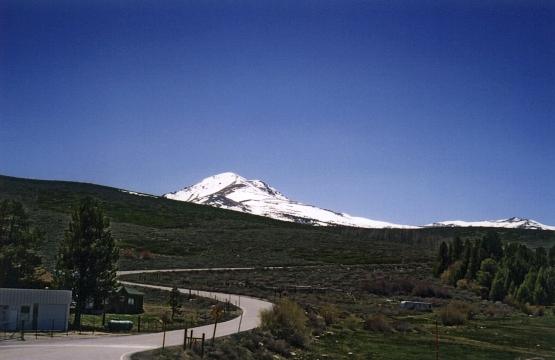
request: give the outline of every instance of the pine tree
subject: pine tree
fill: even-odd
[[[555,267],[555,245],[551,247],[549,251],[549,262],[551,267]]]
[[[481,244],[480,246],[480,242],[475,242],[473,246],[472,247],[469,261],[467,269],[466,278],[472,280],[470,279],[475,279],[480,266],[481,260],[479,255]]]
[[[0,287],[32,287],[38,285],[35,275],[36,269],[41,265],[41,260],[38,254],[40,235],[31,225],[28,214],[25,211],[22,204],[16,201],[9,200],[0,201]]]
[[[491,231],[484,236],[482,240],[482,247],[486,253],[484,258],[490,257],[497,261],[503,257],[503,249],[502,242],[497,232]]]
[[[115,286],[116,264],[118,257],[118,251],[109,228],[109,222],[98,202],[89,197],[82,200],[74,210],[63,240],[60,244],[56,267],[56,279],[59,287],[71,289],[76,303],[75,312],[74,326],[79,328],[81,321],[81,314],[87,302],[91,301],[98,306],[109,294]]]
[[[448,268],[450,262],[448,252],[448,248],[446,243],[442,242],[440,245],[439,250],[437,262],[434,270],[434,274],[437,278],[438,277]]]
[[[538,268],[544,267],[549,265],[549,261],[548,254],[545,248],[541,247],[537,247],[535,253],[535,261],[534,261],[536,268],[540,269]]]
[[[455,282],[465,277],[467,273],[472,253],[472,243],[468,239],[464,241],[463,249],[463,253],[461,265],[458,269],[457,273],[455,276]]]
[[[489,296],[491,300],[496,301],[500,301],[504,300],[505,296],[507,295],[508,290],[505,286],[507,277],[508,277],[508,272],[506,268],[502,267],[497,270],[497,271],[493,279]]]
[[[463,243],[460,237],[455,237],[455,238],[452,244],[453,246],[453,252],[452,261],[460,260],[463,254],[463,252],[464,248]]]

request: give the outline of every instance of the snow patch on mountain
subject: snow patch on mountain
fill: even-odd
[[[227,172],[209,177],[196,184],[175,192],[162,195],[169,199],[184,201],[213,206],[268,217],[280,220],[324,226],[336,225],[369,228],[417,228],[416,226],[402,225],[368,219],[324,209],[290,200],[277,190],[260,180],[250,180],[231,172]]]
[[[457,220],[436,222],[425,226],[428,227],[484,227],[507,228],[542,230],[551,230],[555,231],[555,226],[551,226],[545,225],[533,220],[524,218],[514,217],[511,218],[498,220],[478,221],[465,221]]]
[[[159,196],[156,196],[149,194],[132,191],[128,190],[120,189],[120,191],[128,194],[133,195],[147,197],[157,198]]]

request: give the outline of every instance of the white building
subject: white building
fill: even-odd
[[[432,305],[431,303],[412,301],[401,301],[400,306],[401,308],[410,310],[423,311],[432,311]]]
[[[51,331],[63,331],[67,330],[72,293],[68,290],[19,289],[5,288],[0,288],[0,330],[14,331],[23,329],[28,330]]]

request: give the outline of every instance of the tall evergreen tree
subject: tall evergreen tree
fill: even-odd
[[[555,267],[555,245],[554,245],[550,248],[549,253],[549,262],[551,267]]]
[[[38,254],[38,249],[40,237],[38,232],[31,225],[28,214],[25,211],[22,204],[16,201],[9,200],[0,201],[0,287],[32,287],[38,284],[35,275],[36,269],[41,265],[41,259]]]
[[[453,262],[457,260],[460,260],[463,254],[464,246],[462,241],[460,237],[457,236],[453,241],[452,246],[453,250],[452,259],[451,259]]]
[[[472,253],[472,243],[471,241],[467,239],[464,243],[463,248],[463,253],[461,265],[458,270],[458,272],[455,277],[456,281],[465,277],[467,273]]]
[[[503,249],[502,242],[497,232],[493,231],[490,231],[483,237],[482,242],[482,247],[486,253],[484,258],[488,257],[492,258],[497,261],[503,257]]]
[[[56,279],[59,286],[73,291],[73,296],[76,303],[74,326],[80,326],[82,312],[87,302],[92,301],[96,306],[105,299],[115,286],[116,264],[118,257],[118,251],[109,228],[109,222],[98,202],[89,197],[82,200],[74,210],[64,238],[60,244],[56,267]]]
[[[541,247],[537,247],[535,251],[535,266],[537,269],[548,266],[549,265],[549,261],[548,254],[545,248]]]
[[[481,260],[479,255],[480,253],[480,249],[481,247],[480,242],[475,242],[472,247],[470,254],[470,258],[468,263],[467,272],[465,277],[468,279],[475,279],[480,266]]]
[[[448,268],[450,261],[449,259],[448,248],[447,244],[443,241],[440,245],[439,250],[438,257],[434,271],[434,276],[438,277]]]
[[[497,270],[497,271],[493,279],[489,296],[491,300],[498,301],[502,301],[507,294],[508,290],[505,285],[507,282],[508,272],[506,268],[502,267]]]

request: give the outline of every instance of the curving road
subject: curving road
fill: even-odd
[[[108,360],[121,360],[128,359],[130,354],[141,351],[162,347],[162,333],[152,333],[154,334],[131,335],[99,337],[84,339],[58,337],[35,340],[33,336],[28,336],[29,340],[24,342],[15,340],[0,342],[0,360],[63,360],[67,359]],[[228,300],[232,303],[237,304],[242,310],[242,316],[217,324],[216,338],[247,330],[258,327],[260,323],[259,314],[261,310],[272,308],[273,304],[267,301],[251,297],[217,292],[193,291],[200,296],[212,298],[221,301]],[[165,342],[166,346],[179,345],[183,343],[184,330],[167,331]],[[195,337],[205,333],[208,340],[212,337],[213,325],[200,326],[192,329]],[[122,284],[160,289],[170,291],[170,287],[143,284],[121,281]],[[178,289],[183,293],[188,293],[190,289]],[[127,272],[120,272],[121,276]]]

